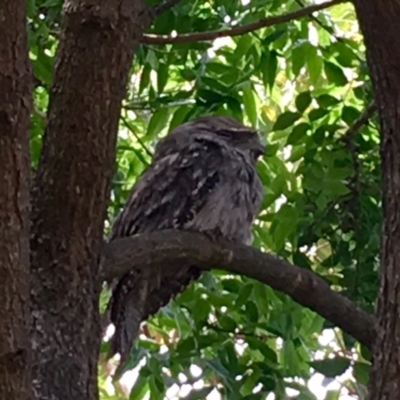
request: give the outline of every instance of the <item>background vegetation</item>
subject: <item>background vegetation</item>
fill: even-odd
[[[230,115],[257,128],[267,144],[267,153],[258,166],[266,193],[260,214],[254,229],[254,245],[322,276],[335,291],[339,291],[367,311],[373,312],[376,295],[381,211],[379,141],[372,90],[365,59],[365,50],[352,4],[333,1],[312,14],[296,15],[296,11],[315,5],[301,0],[215,0],[211,1],[182,1],[158,17],[144,36],[130,71],[129,83],[119,123],[117,158],[105,234],[123,205],[133,185],[149,163],[155,143],[177,125],[201,115],[210,114]],[[370,353],[350,337],[311,311],[297,304],[287,296],[250,279],[221,272],[205,273],[201,279],[145,324],[139,345],[133,350],[126,370],[141,370],[111,384],[109,375],[115,367],[100,360],[101,399],[163,399],[181,395],[188,399],[272,399],[271,392],[278,399],[364,399],[370,364]],[[30,133],[33,169],[38,166],[56,50],[59,42],[62,0],[28,0],[29,52],[35,75],[34,104]],[[316,391],[314,373],[323,374],[325,386],[334,380],[341,383]],[[288,13],[288,20],[275,19],[254,28],[251,24]],[[248,26],[249,32],[233,36],[236,27]],[[101,307],[105,306],[109,293],[104,290]],[[207,32],[205,41],[193,33]],[[106,337],[101,352],[107,353]],[[223,36],[212,33],[225,29]]]

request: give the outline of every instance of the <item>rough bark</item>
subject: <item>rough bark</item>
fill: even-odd
[[[30,399],[31,395],[30,364],[31,348],[29,337],[30,326],[29,307],[29,150],[28,136],[29,118],[31,102],[30,91],[31,73],[28,57],[25,0],[17,0],[10,2],[4,1],[0,3],[0,129],[0,290],[0,399]]]
[[[128,74],[134,52],[149,18],[145,2],[128,0],[67,0],[64,4],[62,30],[56,62],[42,153],[34,185],[33,197],[31,253],[33,287],[32,291],[33,317],[33,364],[34,394],[37,399],[82,399],[89,400],[97,398],[97,363],[100,338],[98,303],[98,259],[115,156],[117,129],[121,103],[125,93]]]
[[[293,265],[272,255],[264,253],[252,247],[221,241],[217,244],[212,242],[201,234],[172,230],[139,235],[129,238],[116,239],[105,245],[103,256],[101,276],[109,281],[126,273],[132,269],[148,269],[161,264],[165,265],[170,264],[172,268],[184,264],[193,264],[205,270],[216,268],[247,276],[266,284],[290,296],[296,301],[316,312],[357,339],[371,349],[375,335],[375,322],[372,316],[356,307],[349,299],[331,290],[328,284],[321,278],[312,272]]]
[[[381,244],[381,262],[380,289],[377,307],[378,331],[373,354],[373,365],[370,382],[370,399],[383,400],[398,400],[400,396],[400,240],[400,31],[399,27],[400,19],[400,2],[396,0],[357,0],[355,4],[361,28],[364,35],[367,48],[367,57],[375,91],[381,126],[381,153],[383,176],[383,204],[384,220]]]

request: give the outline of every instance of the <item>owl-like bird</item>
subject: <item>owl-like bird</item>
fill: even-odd
[[[200,118],[177,127],[157,145],[152,163],[135,185],[123,210],[114,223],[110,240],[158,230],[175,229],[204,232],[215,238],[221,236],[229,240],[248,244],[252,241],[251,226],[259,210],[263,194],[263,188],[256,170],[256,162],[265,150],[256,131],[229,117],[210,116]],[[201,275],[200,269],[193,265],[184,265],[172,269],[167,265],[160,265],[154,269],[142,272],[132,271],[121,278],[113,289],[110,307],[110,318],[116,329],[110,344],[110,355],[120,354],[122,363],[126,360],[139,329],[140,323],[156,312]]]

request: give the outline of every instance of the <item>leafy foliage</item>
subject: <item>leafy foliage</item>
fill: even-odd
[[[117,159],[107,228],[122,207],[132,186],[148,164],[156,141],[174,127],[199,115],[212,114],[230,115],[259,129],[268,145],[267,153],[258,168],[267,193],[254,232],[254,245],[283,257],[303,268],[311,269],[326,279],[333,289],[340,291],[368,311],[372,311],[377,289],[378,248],[381,219],[379,141],[375,118],[354,131],[350,128],[373,99],[361,38],[351,4],[340,4],[310,17],[257,30],[241,36],[220,38],[213,41],[169,44],[143,44],[135,57],[121,115]],[[228,399],[264,399],[272,392],[277,398],[316,399],[309,386],[315,372],[324,375],[326,384],[339,375],[342,383],[326,393],[326,399],[338,399],[342,392],[362,398],[368,377],[369,355],[358,343],[309,310],[303,308],[284,295],[249,279],[216,271],[205,276],[145,324],[139,346],[133,350],[127,369],[138,371],[132,389],[127,390],[117,378],[112,386],[100,361],[100,386],[103,399],[129,398],[135,400],[146,398],[157,399],[185,393],[187,399],[219,398],[216,393]],[[183,2],[158,17],[148,33],[155,35],[183,34],[224,29],[251,23],[272,15],[279,15],[299,8],[300,1],[264,0],[238,1],[226,0]],[[35,75],[34,108],[31,126],[31,144],[34,167],[38,161],[45,125],[48,96],[60,26],[61,0],[28,0],[30,53]],[[106,341],[101,351],[108,351]]]

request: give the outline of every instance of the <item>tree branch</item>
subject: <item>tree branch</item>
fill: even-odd
[[[333,0],[326,2],[306,7],[283,15],[264,18],[256,22],[242,26],[223,30],[183,34],[175,36],[147,34],[143,35],[141,42],[147,44],[164,44],[185,43],[214,40],[215,38],[239,36],[262,28],[287,22],[308,16],[314,12],[328,8],[341,3],[347,2],[349,0]]]
[[[220,269],[247,276],[266,284],[288,295],[294,300],[300,304],[311,309],[358,340],[370,349],[374,340],[375,332],[374,328],[375,324],[374,317],[360,309],[347,298],[331,290],[328,284],[320,277],[308,270],[302,269],[276,257],[262,252],[254,248],[222,241],[218,244],[212,242],[204,235],[197,233],[178,231],[160,231],[112,241],[104,246],[101,278],[108,281],[121,276],[134,268],[139,269],[153,268],[157,264],[171,262],[171,268],[178,268],[180,264],[194,264],[205,270]]]
[[[369,119],[373,116],[377,109],[377,107],[375,101],[372,101],[366,108],[363,112],[354,122],[345,133],[343,136],[343,139],[345,142],[351,140],[351,139],[364,125],[368,123]]]

